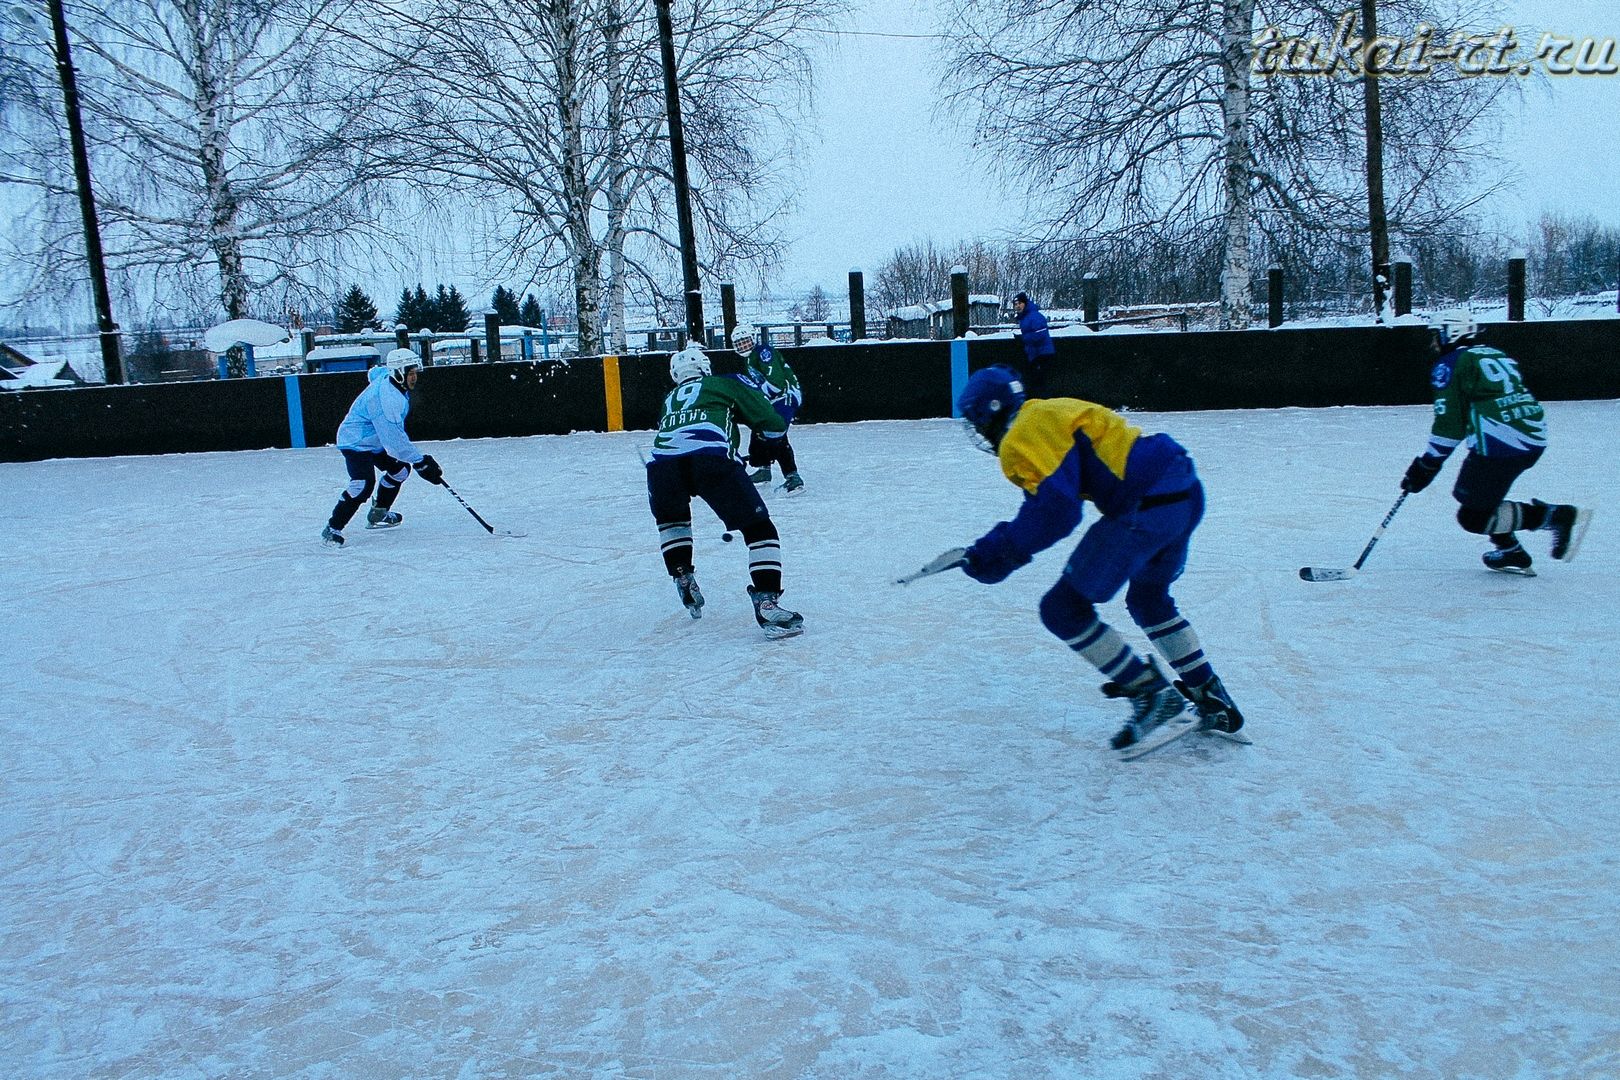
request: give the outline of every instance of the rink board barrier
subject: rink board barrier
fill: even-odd
[[[1430,402],[1427,328],[1369,326],[1209,332],[1117,333],[1054,337],[1057,352],[1047,363],[1047,394],[1085,398],[1111,407],[1153,411],[1417,404]],[[0,461],[329,446],[350,403],[366,385],[365,372],[347,372],[201,382],[0,392]],[[669,390],[669,353],[426,368],[413,398],[408,428],[413,439],[428,441],[653,428]],[[996,363],[1023,364],[1017,340],[968,338],[951,341],[893,341],[780,348],[804,385],[805,402],[798,423],[937,418],[953,415],[955,397],[971,372]],[[1529,387],[1541,400],[1620,399],[1620,318],[1487,324],[1482,339],[1517,358]],[[718,349],[710,355],[717,375],[741,371],[740,357]]]

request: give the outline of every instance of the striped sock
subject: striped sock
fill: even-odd
[[[1112,681],[1131,692],[1147,689],[1162,681],[1155,670],[1139,657],[1119,633],[1096,617],[1093,611],[1088,622],[1076,636],[1064,640],[1067,645],[1082,656]]]
[[[1215,675],[1206,657],[1197,634],[1183,617],[1178,615],[1169,621],[1144,629],[1150,641],[1182,680],[1190,686],[1201,686]]]
[[[749,542],[749,565],[751,581],[756,590],[781,593],[782,568],[780,542],[776,535]]]
[[[659,523],[659,532],[661,552],[668,571],[673,576],[682,570],[691,568],[693,560],[693,547],[691,521]]]

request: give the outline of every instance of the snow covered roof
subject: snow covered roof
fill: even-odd
[[[82,385],[82,380],[75,378],[62,378],[63,374],[74,375],[66,360],[46,360],[24,367],[0,367],[4,375],[0,380],[0,389],[15,390],[73,386]]]

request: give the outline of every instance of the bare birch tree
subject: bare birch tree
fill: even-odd
[[[117,0],[105,5],[70,5],[81,93],[110,263],[124,272],[146,275],[149,287],[163,294],[194,292],[209,267],[219,308],[231,319],[288,299],[310,299],[331,293],[343,253],[378,233],[381,177],[372,152],[381,135],[367,111],[382,89],[381,81],[345,65],[343,51],[333,47],[333,26],[348,17],[349,0]],[[59,181],[45,180],[44,189],[53,196],[67,195]]]
[[[628,292],[637,286],[656,302],[679,292],[667,142],[655,21],[648,0],[430,0],[380,6],[364,38],[387,53],[406,91],[394,100],[405,135],[404,152],[420,163],[425,183],[443,182],[447,198],[482,202],[481,227],[504,272],[525,271],[533,281],[561,275],[572,287],[580,353],[598,353],[605,344],[604,321],[612,330],[614,347],[623,348]],[[809,1],[719,0],[682,11],[677,45],[701,262],[709,270],[743,258],[768,260],[780,246],[770,222],[781,202],[779,169],[752,167],[789,128],[781,122],[808,81],[808,67],[795,35],[821,19],[826,9]]]
[[[950,23],[957,47],[945,82],[950,102],[975,116],[978,146],[1008,181],[1024,186],[1045,210],[1031,225],[1048,238],[1093,238],[1148,233],[1174,242],[1219,229],[1224,241],[1220,296],[1223,326],[1246,327],[1251,317],[1252,240],[1261,235],[1276,249],[1301,232],[1365,235],[1364,145],[1359,74],[1257,79],[1253,67],[1258,30],[1256,0],[958,0]],[[1455,193],[1475,157],[1462,160],[1472,126],[1484,113],[1497,89],[1415,78],[1394,89],[1403,137],[1385,139],[1403,158],[1385,176],[1400,187],[1390,198],[1391,218],[1408,213],[1411,228],[1466,209],[1477,196]],[[1267,5],[1268,19],[1299,19],[1299,31],[1331,36],[1332,24],[1310,3]],[[1401,10],[1418,13],[1422,5],[1411,0]]]

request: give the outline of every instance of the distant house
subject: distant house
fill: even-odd
[[[36,361],[13,347],[0,343],[0,390],[19,390],[83,386],[87,384],[65,359]]]
[[[889,314],[887,321],[888,337],[893,338],[915,338],[950,339],[954,334],[953,304],[949,299],[900,308]],[[973,294],[968,297],[969,328],[995,328],[1000,320],[1000,297],[989,294]]]

